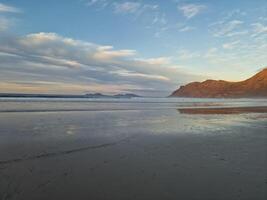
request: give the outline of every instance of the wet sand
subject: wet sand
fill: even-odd
[[[203,113],[199,115],[192,115],[168,108],[159,110],[118,110],[114,111],[32,112],[5,112],[0,114],[0,199],[41,200],[52,199],[92,199],[96,200],[131,199],[151,200],[158,199],[175,200],[179,199],[198,200],[234,200],[238,199],[251,200],[265,200],[267,196],[267,113],[235,112],[230,115],[220,112],[215,115]]]
[[[183,108],[177,110],[181,113],[188,114],[234,114],[253,113],[267,113],[267,107],[265,106],[259,106],[257,107],[228,107],[222,108],[224,107],[214,108]]]

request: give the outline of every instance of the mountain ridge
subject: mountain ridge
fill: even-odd
[[[223,80],[213,80],[209,79],[202,82],[192,82],[184,86],[182,86],[171,94],[170,97],[178,97],[213,98],[235,98],[258,97],[267,97],[267,68],[265,68],[253,76],[243,81],[236,82],[232,82]]]

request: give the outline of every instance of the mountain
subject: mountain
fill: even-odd
[[[124,94],[109,95],[98,93],[93,93],[82,95],[84,94],[78,95],[67,95],[59,94],[32,94],[14,93],[0,93],[0,97],[17,98],[127,98],[142,97],[135,94],[128,93]]]
[[[124,94],[108,95],[103,94],[99,93],[96,93],[92,94],[86,94],[85,96],[89,98],[130,98],[137,97],[141,97],[141,96],[134,94],[128,93]]]
[[[263,69],[263,70],[252,77],[246,80],[238,82],[231,82],[220,80],[207,80],[203,82],[193,82],[181,87],[172,93],[169,97],[184,97],[207,98],[238,98],[261,97],[267,97],[267,68]]]
[[[141,97],[141,96],[135,94],[129,93],[125,93],[127,94],[121,94],[113,95],[113,97],[120,98],[128,98]]]

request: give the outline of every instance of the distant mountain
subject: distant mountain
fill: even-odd
[[[85,96],[88,98],[129,98],[138,97],[142,97],[140,96],[135,94],[129,93],[124,94],[108,95],[103,94],[99,93],[95,93],[91,94],[86,94]]]
[[[258,73],[252,77],[244,81],[236,82],[231,82],[220,80],[207,80],[203,82],[193,82],[181,87],[170,95],[170,97],[184,97],[207,98],[236,98],[263,97],[267,97],[267,67],[265,69]]]
[[[135,94],[129,93],[125,93],[127,94],[121,94],[113,95],[113,97],[120,98],[128,98],[141,97],[141,96]]]
[[[0,93],[0,97],[20,98],[126,98],[141,97],[141,96],[134,94],[128,93],[124,94],[108,95],[103,94],[99,93],[95,93],[82,95],[69,95],[51,94],[32,94],[14,93]]]

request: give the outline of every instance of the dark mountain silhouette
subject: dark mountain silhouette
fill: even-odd
[[[258,97],[267,97],[267,68],[263,69],[263,70],[252,77],[244,81],[236,82],[231,82],[220,80],[207,80],[203,82],[193,82],[181,87],[170,95],[170,97],[185,97],[208,98],[235,98]]]

